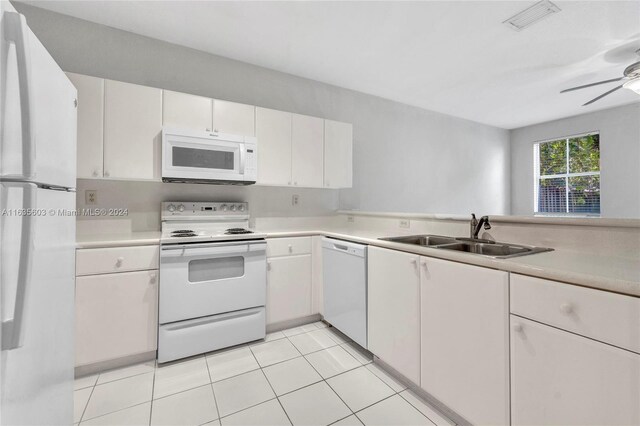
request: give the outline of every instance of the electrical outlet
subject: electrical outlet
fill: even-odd
[[[85,204],[89,205],[93,205],[97,204],[97,191],[95,190],[86,190],[85,193]]]
[[[292,205],[294,206],[298,205],[299,201],[299,195],[292,195]]]
[[[401,219],[399,222],[399,227],[402,228],[409,228],[410,226],[410,220],[406,219]]]
[[[354,223],[355,219],[354,216],[350,215],[348,215],[347,218],[347,222],[350,223]]]

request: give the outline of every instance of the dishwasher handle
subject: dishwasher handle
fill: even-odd
[[[366,245],[349,242],[325,237],[323,240],[323,249],[335,251],[339,252],[343,252],[346,254],[354,255],[360,257],[366,257],[367,247]]]

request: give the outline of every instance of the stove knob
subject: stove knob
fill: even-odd
[[[231,205],[230,210],[232,211],[236,211],[236,207],[235,205]]]
[[[178,209],[179,212],[184,212],[185,208],[186,207],[182,204],[180,204],[177,209]]]
[[[226,212],[228,210],[228,206],[225,204],[224,204],[220,206],[221,210]]]
[[[238,208],[238,210],[242,212],[245,211],[245,206],[243,205],[239,205]]]
[[[167,210],[172,213],[176,210],[176,209],[175,205],[171,204],[170,203],[167,207]]]

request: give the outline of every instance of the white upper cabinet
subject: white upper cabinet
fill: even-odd
[[[220,100],[213,99],[213,128],[222,133],[226,133],[247,136],[255,136],[255,106]]]
[[[329,188],[347,188],[352,186],[352,124],[328,120],[324,120],[324,187]]]
[[[154,88],[109,80],[105,80],[104,149],[104,176],[109,178],[134,179],[160,179],[161,152],[160,147],[162,124],[162,90]]]
[[[500,271],[438,259],[421,257],[421,387],[433,396],[473,424],[509,424],[509,307],[508,272]]]
[[[256,137],[258,142],[258,184],[274,186],[293,186],[315,188],[346,188],[352,186],[352,128],[351,124],[184,93],[69,73],[68,75],[78,90],[78,132],[77,177],[140,180],[161,180],[161,133],[163,127],[196,131],[217,131],[221,133]]]
[[[368,349],[382,360],[414,383],[420,384],[420,289],[419,256],[402,252],[369,246],[368,251]]]
[[[256,135],[258,142],[258,184],[285,186],[291,185],[292,170],[291,165],[291,160],[292,146],[291,142],[292,134],[292,113],[257,107],[256,110]]]
[[[212,100],[209,98],[183,93],[164,90],[162,108],[163,112],[162,119],[162,125],[169,128],[186,129],[209,131],[212,129]]]
[[[66,73],[77,90],[78,95],[77,138],[77,178],[95,178],[103,176],[103,140],[104,96],[104,79],[71,73]]]
[[[292,114],[292,182],[294,186],[309,187],[322,187],[323,175],[323,152],[324,120],[319,118],[296,114]]]

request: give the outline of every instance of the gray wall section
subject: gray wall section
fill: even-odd
[[[600,131],[601,167],[601,216],[609,218],[640,218],[640,103],[623,106],[511,130],[511,150],[512,178],[511,209],[513,215],[532,215],[534,206],[533,182],[533,143],[541,141],[594,131]]]
[[[30,26],[64,70],[133,83],[152,86],[354,123],[354,189],[341,190],[339,198],[327,196],[321,210],[340,208],[386,211],[405,211],[439,213],[457,213],[508,214],[510,205],[509,132],[504,130],[409,106],[372,96],[236,61],[47,11],[17,2],[16,8],[25,15]]]

